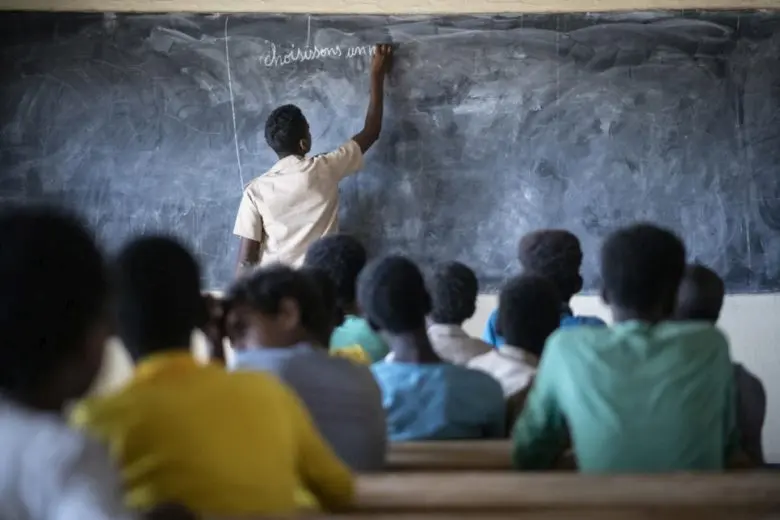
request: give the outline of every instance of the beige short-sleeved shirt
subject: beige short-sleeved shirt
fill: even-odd
[[[246,186],[239,208],[234,230],[235,235],[261,243],[261,266],[279,262],[299,267],[308,248],[315,240],[338,231],[338,183],[345,177],[357,172],[363,165],[362,151],[355,141],[351,140],[333,152],[312,157],[289,156],[280,160],[266,173],[256,178]]]

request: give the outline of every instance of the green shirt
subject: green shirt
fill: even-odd
[[[665,323],[654,326],[639,322],[624,322],[610,328],[586,327],[559,330],[550,338],[545,348],[533,387],[513,431],[513,460],[516,468],[532,470],[551,468],[571,441],[580,471],[593,473],[614,472],[652,472],[724,469],[727,458],[738,444],[732,367],[727,340],[717,328],[703,323]]]
[[[347,347],[353,347],[356,345],[360,345],[370,358],[372,363],[380,361],[389,353],[389,349],[378,333],[373,330],[365,319],[354,315],[347,315],[343,324],[334,330],[330,342],[330,349],[334,351]]]

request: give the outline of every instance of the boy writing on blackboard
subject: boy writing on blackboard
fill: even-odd
[[[375,50],[371,71],[371,87],[370,100],[363,129],[345,144],[333,152],[307,158],[312,142],[308,122],[299,108],[293,105],[286,105],[276,108],[267,119],[265,130],[266,143],[277,153],[279,160],[269,171],[250,182],[246,187],[239,207],[234,233],[241,238],[238,262],[238,274],[258,264],[284,263],[297,266],[302,263],[308,246],[320,237],[336,232],[338,227],[338,182],[347,176],[355,173],[362,167],[363,155],[378,139],[382,125],[384,80],[391,58],[393,48],[389,45],[378,45]]]

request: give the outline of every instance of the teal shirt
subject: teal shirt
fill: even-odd
[[[703,323],[665,323],[654,326],[639,322],[624,322],[610,328],[585,326],[556,332],[546,345],[533,387],[513,431],[513,460],[516,468],[534,470],[551,468],[571,441],[580,471],[589,473],[723,470],[728,457],[738,445],[732,365],[727,340],[717,328]]]
[[[347,315],[343,324],[334,330],[330,342],[330,349],[335,351],[347,347],[361,346],[371,359],[372,363],[382,360],[389,353],[389,349],[378,333],[373,330],[365,319],[354,315]]]

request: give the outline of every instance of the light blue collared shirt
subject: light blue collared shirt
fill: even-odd
[[[461,366],[444,363],[422,364],[391,362],[386,361],[373,364],[371,369],[382,391],[384,409],[387,415],[388,438],[393,441],[498,438],[505,437],[505,426],[506,406],[501,385],[487,374]]]

